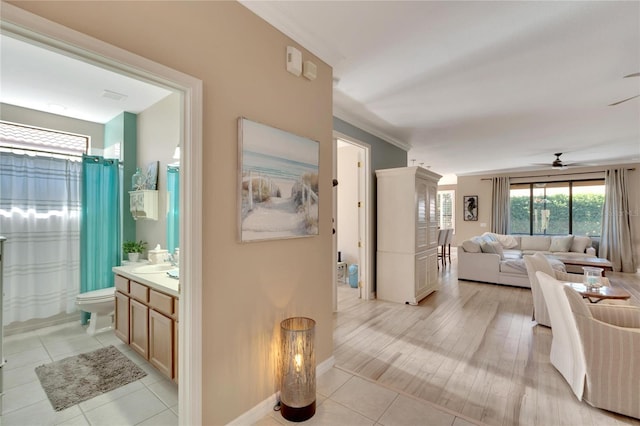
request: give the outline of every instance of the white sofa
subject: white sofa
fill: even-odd
[[[579,236],[521,236],[487,233],[464,241],[458,248],[458,279],[531,288],[523,256],[540,253],[565,257],[594,257],[596,253],[591,237]],[[566,270],[563,263],[551,258],[553,268],[562,271]]]

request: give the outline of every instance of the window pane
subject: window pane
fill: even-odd
[[[510,234],[524,234],[529,235],[530,231],[530,184],[524,185],[511,185],[510,192]]]
[[[454,208],[454,203],[455,191],[438,191],[437,197],[439,221],[439,227],[442,229],[454,228],[454,219],[455,215]]]
[[[533,235],[565,235],[569,234],[569,186],[568,182],[555,182],[553,183],[546,183],[534,184],[533,193]]]
[[[586,181],[582,182],[573,182],[573,202],[572,207],[573,235],[601,236],[602,210],[604,203],[605,188],[603,181]]]

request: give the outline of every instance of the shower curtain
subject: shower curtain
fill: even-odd
[[[81,257],[81,280],[80,291],[85,292],[114,286],[114,275],[111,267],[120,265],[121,257],[119,171],[118,160],[112,159],[107,159],[97,156],[84,156],[82,163],[83,167],[82,196]],[[90,313],[83,312],[81,316],[82,323],[86,324]]]
[[[169,253],[174,253],[175,248],[179,247],[179,167],[175,166],[168,166],[167,171],[168,208],[167,215],[167,246]]]
[[[7,237],[4,262],[4,288],[5,294],[3,316],[4,324],[38,318],[45,318],[61,313],[71,313],[75,311],[75,298],[80,287],[80,184],[82,167],[80,162],[65,159],[0,152],[0,235]]]

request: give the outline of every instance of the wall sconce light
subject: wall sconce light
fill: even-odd
[[[180,144],[178,144],[175,149],[173,156],[173,159],[178,160],[180,159],[180,157],[181,151],[180,153],[181,147],[180,149]]]
[[[299,422],[307,420],[315,414],[316,406],[316,367],[314,345],[315,321],[309,318],[301,317],[286,318],[281,323],[282,367],[280,394],[281,413],[284,418],[290,421]]]

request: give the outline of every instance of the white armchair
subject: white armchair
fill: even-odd
[[[582,298],[576,291],[565,285],[564,291],[577,326],[586,365],[586,381],[582,398],[593,406],[640,419],[640,308],[633,306],[590,304],[583,303]],[[553,327],[555,341],[555,327]]]
[[[540,271],[560,281],[573,282],[583,282],[583,275],[564,272],[555,270],[546,256],[540,253],[529,256],[524,256],[524,260],[530,282],[533,301],[533,318],[541,325],[551,327],[551,324],[545,300],[540,289],[540,286],[536,277],[536,272]],[[604,285],[610,285],[607,278],[602,279]]]
[[[564,293],[564,284],[546,273],[539,271],[535,273],[543,301],[553,332],[553,337],[551,346],[550,359],[553,366],[560,372],[571,387],[578,400],[582,400],[586,373],[586,363],[581,341],[578,333],[576,323],[571,311],[568,300]],[[581,301],[583,305],[587,306]]]

